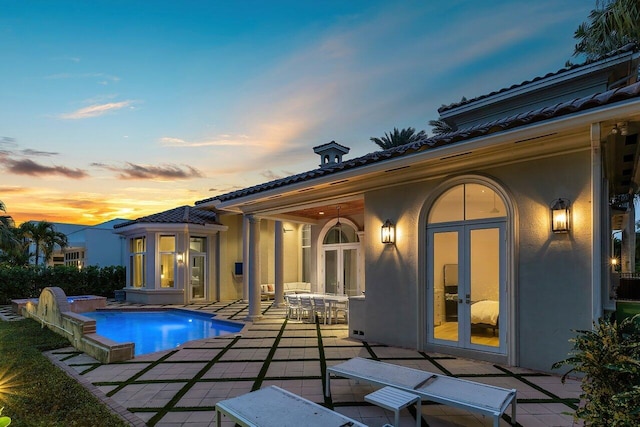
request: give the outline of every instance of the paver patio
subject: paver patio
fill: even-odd
[[[364,396],[375,389],[371,386],[346,379],[331,379],[332,396],[324,397],[324,375],[326,367],[356,356],[365,357],[518,390],[517,425],[526,427],[579,425],[571,417],[579,402],[580,382],[572,378],[562,385],[559,376],[443,355],[392,347],[349,339],[347,326],[343,324],[329,325],[307,323],[285,319],[285,309],[274,308],[270,301],[262,303],[264,318],[246,328],[242,334],[190,342],[179,348],[141,356],[127,362],[105,365],[71,347],[46,353],[52,361],[75,377],[135,426],[184,427],[213,426],[215,402],[271,385],[276,385],[371,426],[380,426],[393,422],[394,413],[364,402]],[[493,419],[466,411],[423,401],[422,408],[422,425],[431,427],[446,426],[491,426]],[[221,318],[243,320],[247,313],[247,304],[240,301],[170,306],[214,313]],[[415,426],[415,406],[401,411],[401,426]],[[501,420],[501,425],[510,425],[509,409]],[[108,307],[136,306],[132,304],[110,302]],[[231,422],[223,418],[223,426],[233,426]]]

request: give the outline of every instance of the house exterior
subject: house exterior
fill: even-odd
[[[322,159],[317,169],[196,202],[194,207],[183,207],[115,226],[115,232],[127,239],[128,268],[127,301],[165,303],[243,299],[249,301],[248,321],[261,318],[261,284],[274,284],[276,305],[282,305],[285,282],[307,282],[312,291],[350,295],[349,328],[353,338],[550,372],[552,363],[565,358],[575,329],[589,329],[596,320],[616,308],[611,271],[611,230],[634,227],[633,198],[640,182],[638,133],[640,121],[640,85],[637,81],[639,52],[632,44],[597,61],[571,67],[490,94],[439,109],[442,119],[454,124],[459,130],[353,159],[342,159],[349,149],[333,141],[313,148]]]
[[[126,299],[131,302],[151,304],[187,303],[235,299],[238,292],[233,290],[233,284],[227,281],[227,287],[213,286],[220,282],[218,262],[225,262],[226,251],[220,251],[220,245],[228,246],[219,231],[226,231],[227,227],[217,222],[217,215],[212,212],[188,206],[182,206],[177,208],[114,225],[114,233],[125,240],[127,258]]]
[[[56,257],[62,256],[64,265],[82,268],[86,266],[125,266],[125,242],[121,237],[113,234],[113,226],[129,221],[127,220],[118,218],[95,225],[76,227],[66,233],[68,244]]]

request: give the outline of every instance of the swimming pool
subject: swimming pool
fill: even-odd
[[[82,315],[96,320],[97,333],[116,342],[135,342],[135,356],[175,348],[189,341],[194,340],[214,337],[226,334],[239,332],[243,325],[221,320],[212,319],[212,315],[207,313],[199,313],[174,309],[163,311],[121,311],[105,310],[82,313]]]

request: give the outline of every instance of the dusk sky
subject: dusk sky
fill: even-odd
[[[18,225],[28,219],[92,225],[116,218],[132,219],[318,167],[319,158],[311,148],[333,140],[352,149],[345,159],[357,157],[379,149],[369,138],[409,126],[432,133],[427,121],[438,118],[437,109],[442,105],[492,92],[563,68],[566,61],[583,62],[573,56],[575,28],[586,19],[596,0],[450,1],[214,1],[61,1],[0,0],[0,197]]]

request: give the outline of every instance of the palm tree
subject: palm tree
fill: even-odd
[[[380,138],[376,137],[372,137],[369,139],[384,150],[418,141],[427,137],[427,133],[423,130],[416,133],[415,129],[411,127],[399,131],[396,127],[390,134],[385,132],[385,136]]]
[[[436,120],[430,120],[428,125],[432,126],[432,130],[434,134],[439,135],[456,131],[458,127],[454,125],[456,124],[451,124],[441,119]]]
[[[636,0],[596,0],[596,6],[589,15],[589,22],[583,22],[574,33],[574,38],[578,40],[573,55],[585,54],[588,60],[596,59],[621,47],[628,43],[640,41],[640,2]]]
[[[16,226],[12,217],[8,215],[0,215],[0,250],[5,251],[10,251],[14,249],[20,242],[15,238],[15,234],[12,229]],[[6,206],[4,202],[0,201],[0,210],[6,213]]]
[[[57,232],[53,224],[47,221],[33,222],[32,221],[21,224],[20,229],[24,237],[36,246],[34,254],[35,260],[35,265],[38,265],[40,253],[42,251],[46,262],[50,257],[56,244],[63,248],[67,246],[67,238],[65,234]]]

